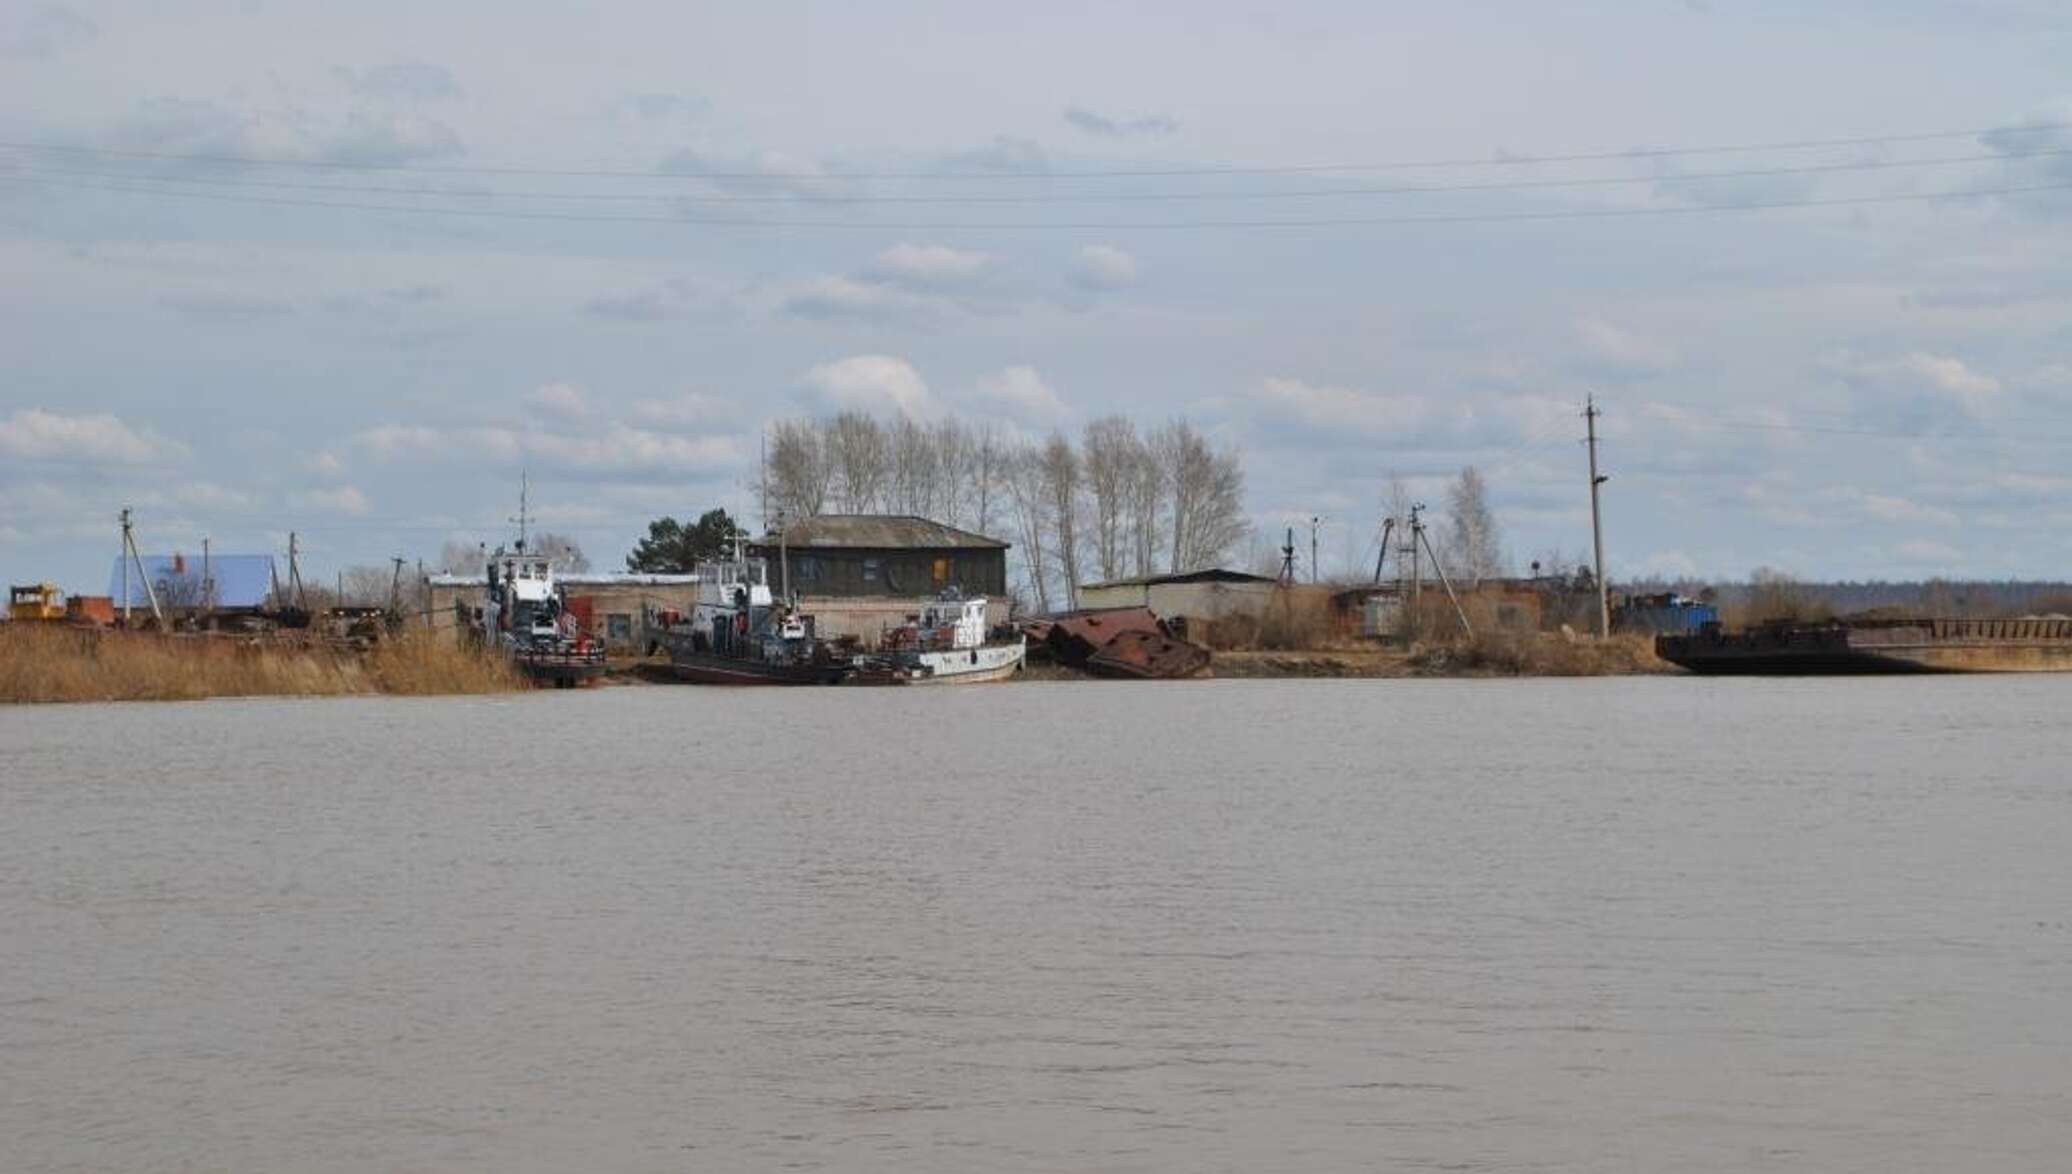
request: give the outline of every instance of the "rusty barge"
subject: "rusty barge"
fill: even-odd
[[[1712,622],[1693,633],[1657,637],[1656,652],[1660,658],[1697,673],[1717,675],[1854,675],[1877,674],[2072,672],[2072,620],[2057,618],[1996,619],[1921,618],[1917,619],[1838,620],[1821,622],[1777,621],[1733,633]]]

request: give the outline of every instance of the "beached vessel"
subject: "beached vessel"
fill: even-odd
[[[1993,620],[1953,619],[1836,620],[1823,622],[1778,621],[1731,633],[1716,623],[1706,624],[1693,634],[1658,636],[1655,650],[1660,658],[1702,674],[1789,675],[2051,672],[2072,671],[2072,620],[2055,617]]]
[[[697,602],[689,615],[653,608],[643,610],[643,623],[648,647],[668,654],[670,671],[680,679],[697,683],[784,685],[835,684],[851,674],[854,666],[850,650],[817,637],[812,617],[772,597],[765,559],[743,557],[738,549],[732,558],[700,563]]]
[[[1027,649],[1026,636],[1012,627],[988,631],[986,597],[965,597],[953,589],[926,603],[908,623],[887,630],[881,635],[878,652],[859,661],[857,681],[865,683],[935,684],[976,683],[1004,680],[1023,670]]]
[[[476,620],[478,632],[487,643],[503,651],[522,674],[536,682],[560,688],[570,687],[599,678],[607,667],[604,643],[581,630],[554,576],[550,558],[524,552],[522,541],[517,552],[508,554],[500,549],[487,563],[487,596]]]

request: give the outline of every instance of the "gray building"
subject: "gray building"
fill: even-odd
[[[880,632],[918,612],[921,602],[949,589],[988,597],[988,621],[998,624],[1007,618],[1006,542],[913,515],[822,515],[794,521],[752,545],[751,553],[767,559],[773,588],[781,593],[788,586],[825,636],[854,636],[873,646]]]

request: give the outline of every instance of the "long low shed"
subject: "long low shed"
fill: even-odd
[[[698,576],[689,574],[603,573],[587,572],[556,574],[572,612],[590,634],[605,641],[609,651],[633,655],[641,651],[635,644],[643,604],[689,612],[696,602]],[[426,620],[434,631],[449,635],[457,633],[460,625],[457,603],[473,612],[486,604],[487,585],[484,577],[437,574],[427,577],[428,604]]]

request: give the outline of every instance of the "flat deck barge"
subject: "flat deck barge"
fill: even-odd
[[[1655,650],[1660,658],[1701,674],[1784,675],[2052,672],[2072,672],[2072,619],[2027,618],[1998,620],[1946,619],[1839,620],[1822,622],[1779,621],[1732,633],[1710,623],[1693,634],[1658,636]]]

